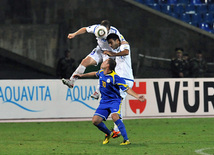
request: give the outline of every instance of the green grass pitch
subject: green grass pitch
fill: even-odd
[[[163,118],[161,119],[146,119],[124,120],[129,138],[132,144],[127,146],[118,145],[122,142],[123,138],[111,139],[109,144],[103,145],[102,142],[104,138],[104,134],[92,125],[91,121],[71,122],[45,122],[37,123],[39,122],[27,123],[0,123],[0,155],[23,155],[27,154],[31,155],[42,154],[64,154],[85,155],[89,154],[94,155],[100,154],[101,155],[109,154],[134,155],[195,155],[197,150],[198,150],[205,154],[210,155],[214,154],[214,118]],[[113,127],[113,121],[109,120],[105,122],[109,128]]]

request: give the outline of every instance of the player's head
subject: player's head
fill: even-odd
[[[102,20],[100,24],[106,27],[109,32],[110,26],[110,22],[107,20],[103,20],[103,22]]]
[[[107,69],[108,68],[110,70],[114,70],[116,65],[116,61],[111,58],[110,58],[106,60],[101,64],[101,68],[103,69]]]
[[[111,70],[115,70],[116,65],[116,61],[111,58],[108,59],[109,69]]]
[[[67,57],[71,57],[71,50],[67,49],[64,51],[64,56]]]
[[[177,58],[182,58],[183,54],[183,51],[185,51],[181,48],[175,48],[175,53],[176,51]]]
[[[202,60],[203,55],[201,50],[198,50],[196,53],[196,58],[200,60]]]
[[[109,46],[114,49],[118,48],[120,46],[121,42],[118,35],[113,33],[112,33],[108,35],[106,39],[107,39]]]

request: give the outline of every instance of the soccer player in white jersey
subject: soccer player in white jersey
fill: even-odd
[[[98,43],[97,47],[93,49],[91,53],[82,60],[80,64],[75,71],[71,76],[70,79],[62,79],[62,82],[70,88],[73,88],[75,82],[77,78],[74,78],[73,75],[78,74],[83,74],[86,68],[87,67],[93,65],[97,65],[102,62],[109,58],[110,57],[102,52],[105,51],[112,51],[111,47],[109,47],[109,45],[106,39],[96,38]],[[109,34],[113,33],[118,35],[120,39],[120,41],[126,43],[125,39],[124,38],[116,28],[112,26],[110,26],[110,22],[108,20],[104,20],[100,23],[102,24],[97,24],[90,26],[81,28],[77,31],[73,33],[68,34],[68,38],[71,39],[78,35],[80,35],[86,33],[95,33],[95,29],[100,25],[102,25],[106,27],[108,31],[108,35]]]
[[[126,84],[131,88],[133,87],[134,80],[132,67],[131,60],[131,52],[130,47],[128,43],[122,44],[121,43],[121,42],[118,35],[112,33],[107,36],[107,40],[109,45],[113,50],[114,51],[104,51],[104,55],[105,54],[111,57],[115,57],[116,62],[117,64],[115,70],[115,71],[121,78],[125,80]],[[116,124],[115,123],[113,132],[114,132],[113,138],[116,138],[120,136],[120,132]],[[127,93],[121,90],[120,89],[120,94],[123,100],[124,100],[127,95]],[[98,88],[94,94],[93,98],[98,99],[99,97],[99,90]],[[97,95],[94,95],[95,93]]]

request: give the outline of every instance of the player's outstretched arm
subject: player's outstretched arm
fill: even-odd
[[[117,53],[110,51],[104,51],[103,53],[109,56],[125,56],[129,54],[129,50],[125,49],[126,50],[121,51],[118,53]]]
[[[89,77],[95,77],[97,72],[89,72],[91,73],[81,74],[77,74],[73,75],[74,78],[78,78]]]
[[[142,93],[141,95],[136,93],[130,88],[129,88],[126,92],[130,95],[134,97],[142,102],[144,102],[146,99],[144,95]]]
[[[77,35],[83,34],[86,33],[86,27],[82,27],[84,28],[81,28],[77,31],[73,33],[69,33],[68,35],[68,39],[72,39],[73,38]]]

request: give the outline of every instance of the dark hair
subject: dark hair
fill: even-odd
[[[184,52],[182,51],[184,51],[183,48],[175,48],[175,52],[180,51]]]
[[[107,41],[111,39],[113,39],[115,41],[118,39],[120,42],[120,39],[118,35],[113,33],[112,33],[108,35],[106,39]]]
[[[202,52],[203,51],[199,50],[198,49],[197,54],[202,54]]]
[[[115,70],[116,62],[116,61],[111,58],[110,57],[108,61],[109,67],[110,70]]]
[[[66,49],[64,52],[64,55],[67,56],[67,54],[71,52],[71,50],[70,49]]]
[[[101,20],[101,25],[105,26],[106,28],[110,29],[110,22],[107,20],[103,20],[102,22]]]

